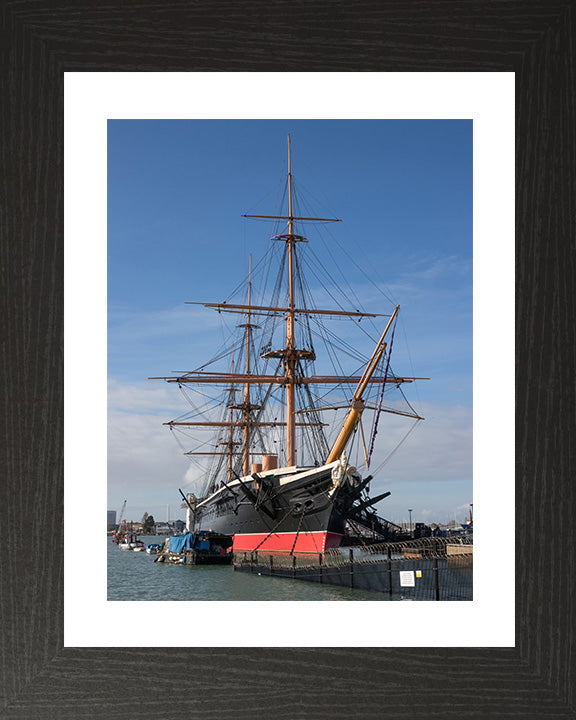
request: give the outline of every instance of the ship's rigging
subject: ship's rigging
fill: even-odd
[[[245,218],[276,222],[270,250],[253,269],[251,256],[247,277],[224,302],[194,302],[216,311],[221,319],[240,316],[220,349],[210,361],[196,369],[161,378],[180,387],[194,410],[165,424],[175,431],[217,430],[216,440],[196,441],[195,449],[185,451],[192,461],[212,458],[200,496],[235,478],[250,476],[255,457],[276,455],[283,467],[321,466],[339,459],[346,451],[350,458],[353,446],[368,469],[380,414],[386,412],[421,419],[409,404],[405,409],[383,403],[389,392],[419,378],[395,376],[390,363],[390,344],[399,311],[398,305],[387,314],[363,312],[353,293],[344,289],[345,274],[340,267],[335,287],[329,288],[322,261],[300,229],[303,225],[314,227],[340,222],[339,218],[317,217],[299,209],[292,176],[290,142],[288,137],[287,212],[274,215],[245,214]],[[352,342],[337,335],[327,322],[350,320],[376,344],[369,361]],[[332,308],[315,302],[308,276],[315,278],[315,284]],[[254,302],[253,283],[254,273],[259,277],[261,299]],[[364,409],[374,411],[373,424],[363,425]],[[320,371],[316,372],[318,344],[324,347]],[[340,411],[348,411],[340,428],[335,422]],[[204,391],[208,388],[221,388],[217,398]],[[226,360],[230,364],[226,372],[214,369]],[[273,282],[270,273],[275,261],[279,269]],[[386,327],[381,335],[375,323],[383,320]],[[357,363],[348,370],[344,367],[344,359]],[[330,422],[327,414],[334,413]]]

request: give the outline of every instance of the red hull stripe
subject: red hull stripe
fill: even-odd
[[[339,547],[342,535],[325,531],[316,532],[301,532],[297,534],[293,532],[266,534],[236,534],[233,538],[233,552],[251,552],[257,549],[260,552],[274,552],[289,553],[293,550],[295,552],[323,552],[328,549]]]

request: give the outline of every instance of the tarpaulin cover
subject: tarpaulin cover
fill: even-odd
[[[189,532],[181,536],[171,536],[169,539],[169,551],[171,552],[178,553],[184,550],[193,549],[194,539],[194,534]]]

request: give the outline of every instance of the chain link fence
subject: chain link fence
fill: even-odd
[[[239,553],[234,556],[234,570],[342,586],[387,594],[392,599],[438,601],[468,601],[473,599],[473,541],[470,535],[456,538],[425,538],[393,543],[382,543],[332,549],[322,553],[291,554]]]

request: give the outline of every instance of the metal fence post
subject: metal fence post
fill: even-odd
[[[440,599],[439,580],[438,559],[436,555],[434,558],[434,564],[435,586],[435,601],[439,601]]]
[[[389,547],[387,548],[388,566],[388,571],[389,591],[389,595],[391,598],[393,594],[392,585],[392,569],[391,548]]]
[[[351,547],[349,551],[350,573],[350,587],[354,589],[354,561],[353,550]]]
[[[273,562],[273,556],[272,554],[269,556],[270,560],[270,575],[272,575],[274,571]]]

